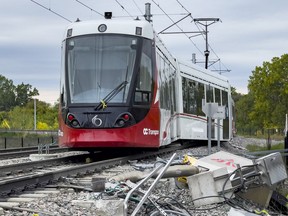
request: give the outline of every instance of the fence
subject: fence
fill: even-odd
[[[58,136],[54,135],[53,136],[51,135],[52,136],[48,136],[30,137],[0,137],[0,149],[17,148],[22,147],[26,147],[37,146],[40,144],[47,144],[54,143],[54,142],[58,143]]]

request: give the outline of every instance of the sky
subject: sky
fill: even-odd
[[[249,77],[256,66],[262,66],[264,61],[270,61],[274,57],[280,57],[288,52],[288,15],[287,11],[288,5],[288,0],[255,0],[251,1],[235,0],[144,0],[54,0],[1,0],[0,9],[0,74],[13,81],[14,85],[29,84],[38,89],[40,94],[37,99],[53,104],[59,97],[60,70],[61,60],[61,45],[65,29],[70,22],[74,22],[78,17],[81,21],[96,19],[102,19],[104,12],[109,11],[113,12],[113,19],[130,19],[138,17],[142,20],[145,12],[145,3],[151,3],[152,20],[156,32],[160,32],[186,16],[190,12],[189,16],[170,28],[165,32],[177,32],[181,31],[188,32],[203,31],[203,26],[194,22],[192,18],[220,18],[220,21],[208,26],[209,60],[210,69],[215,73],[221,73],[228,78],[232,86],[240,93],[246,94]],[[196,63],[204,67],[205,36],[194,33],[184,34],[159,34],[163,41],[173,56],[185,62],[191,61],[192,53],[196,53]]]

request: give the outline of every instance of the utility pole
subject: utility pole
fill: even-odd
[[[206,50],[204,51],[205,59],[205,67],[207,70],[208,66],[208,63],[209,59],[208,61],[209,53],[210,53],[208,47],[209,49],[208,42],[208,26],[209,26],[221,20],[218,18],[196,18],[194,19],[193,20],[193,21],[199,23],[199,24],[204,26],[205,28],[205,32],[206,46]]]
[[[33,98],[34,102],[34,131],[38,130],[37,129],[37,116],[36,103],[36,98]]]

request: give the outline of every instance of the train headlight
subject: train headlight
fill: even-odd
[[[104,24],[102,24],[98,26],[98,31],[101,32],[105,32],[107,30],[107,26]]]
[[[119,115],[116,119],[115,124],[114,122],[114,127],[127,127],[135,124],[136,122],[133,116],[129,113],[123,113]]]
[[[73,120],[72,122],[71,120],[71,125],[76,128],[80,127],[79,122],[77,120]]]
[[[67,115],[67,122],[71,127],[75,128],[79,128],[80,126],[80,125],[78,121],[73,114],[69,113]]]

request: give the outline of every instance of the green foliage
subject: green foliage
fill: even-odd
[[[22,130],[27,129],[33,129],[34,125],[33,114],[33,110],[32,110],[27,107],[22,107],[18,106],[9,111],[8,116],[8,122],[10,126],[11,129],[18,129]]]
[[[267,133],[268,129],[273,129],[279,133],[283,131],[285,123],[285,115],[288,111],[288,54],[285,54],[280,57],[275,57],[269,62],[263,62],[263,65],[255,67],[248,81],[248,87],[249,93],[246,95],[242,95],[236,102],[236,127],[238,131],[242,131],[247,134],[247,131],[250,135],[255,134],[262,134]]]
[[[10,125],[11,129],[15,129],[28,130],[34,129],[34,100],[30,100],[26,105],[27,106],[18,106],[9,112],[7,117],[9,125]],[[58,122],[57,117],[58,109],[58,105],[52,106],[49,104],[42,101],[40,101],[36,100],[36,113],[37,129],[40,130],[54,130],[58,129]]]
[[[13,85],[13,81],[11,80],[6,79],[4,76],[0,75],[0,99],[1,97],[0,104],[0,111],[6,111],[10,110],[11,107],[15,106],[15,101],[16,97],[15,92],[15,86]]]
[[[40,94],[36,88],[32,89],[32,86],[30,84],[26,84],[22,83],[22,84],[16,86],[15,90],[16,96],[16,105],[21,106],[25,105],[31,100],[33,96],[36,96]]]
[[[257,128],[261,128],[261,123],[256,120],[254,121],[251,120],[251,115],[250,115],[252,107],[253,107],[254,97],[252,94],[246,94],[248,95],[243,95],[236,103],[235,110],[236,108],[236,127],[238,132],[243,132],[243,131],[250,134],[248,135],[252,135],[254,131],[255,133],[257,130]]]
[[[261,146],[257,145],[247,145],[246,147],[248,151],[252,152],[261,151],[265,151],[269,149],[266,147]],[[284,143],[279,143],[275,145],[272,145],[271,149],[269,150],[277,150],[284,149]]]
[[[231,87],[231,94],[232,98],[236,104],[239,100],[240,100],[243,95],[243,94],[237,92],[235,87]]]
[[[43,127],[42,129],[49,130],[58,129],[58,105],[52,106],[42,101],[37,101],[37,122],[41,122]],[[37,124],[37,129],[41,129],[41,128],[38,128],[38,123]],[[56,125],[55,123],[56,120]]]
[[[37,89],[32,87],[30,84],[25,84],[23,83],[19,85],[15,86],[12,81],[1,75],[0,76],[0,99],[1,97],[0,104],[0,111],[9,111],[13,109],[14,107],[19,106],[24,106],[31,100],[33,96],[35,96],[39,95],[39,93]]]
[[[21,83],[20,85],[15,86],[12,80],[9,80],[3,76],[0,75],[0,128],[5,129],[11,129],[30,130],[34,129],[34,101],[33,96],[40,95],[37,89],[28,84]],[[42,101],[36,100],[37,129],[44,130],[54,130],[58,129],[58,120],[57,116],[58,110],[58,103],[53,106],[49,104]]]
[[[250,120],[260,123],[266,129],[278,128],[283,130],[284,127],[285,115],[288,109],[288,75],[288,54],[285,54],[280,57],[274,57],[271,62],[264,62],[262,67],[256,67],[251,76],[248,85],[249,93],[254,95],[254,102],[252,108],[252,112],[250,112]]]

